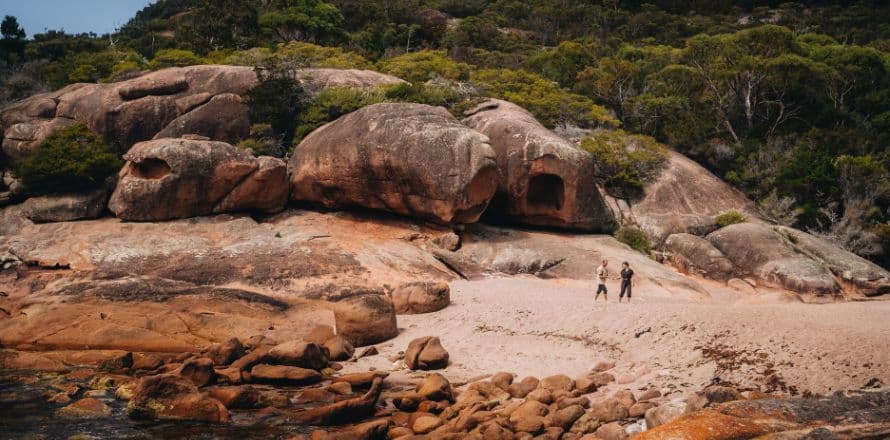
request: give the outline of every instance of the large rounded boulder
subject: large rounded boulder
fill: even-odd
[[[542,125],[525,109],[506,101],[492,99],[481,104],[468,112],[468,116],[463,123],[489,137],[496,154],[500,173],[498,192],[490,212],[493,216],[507,222],[585,230],[604,230],[612,225],[612,216],[596,186],[592,157],[568,141],[556,135]]]
[[[418,104],[396,103],[382,103],[365,107],[342,117],[314,131],[297,146],[288,166],[291,177],[291,200],[317,203],[329,208],[360,207],[390,211],[399,214],[430,219],[445,223],[471,223],[477,221],[496,191],[498,176],[494,154],[487,137],[462,125],[444,108]]]
[[[830,270],[824,265],[803,253],[797,251],[787,237],[768,225],[757,223],[739,223],[722,228],[708,235],[707,239],[718,249],[741,271],[757,277],[768,284],[800,293],[823,295],[841,294],[841,287]]]
[[[733,275],[734,267],[722,252],[716,248],[708,241],[701,237],[684,233],[670,235],[665,242],[665,248],[671,255],[671,261],[679,268],[689,272],[697,273],[708,278],[720,280],[727,280]]]
[[[110,210],[120,219],[138,221],[155,221],[245,210],[273,213],[282,210],[287,200],[287,176],[284,161],[268,157],[255,158],[247,151],[226,143],[193,138],[180,139],[158,139],[137,144],[123,156],[127,162],[120,173],[118,183],[109,203]]]

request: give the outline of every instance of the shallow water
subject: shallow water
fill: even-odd
[[[46,394],[51,390],[49,383],[53,378],[45,377],[32,384],[25,384],[13,378],[0,378],[0,439],[66,439],[73,436],[80,436],[104,439],[237,439],[241,440],[260,439],[285,439],[295,434],[312,432],[311,427],[289,423],[281,418],[267,419],[257,423],[248,411],[232,412],[232,423],[226,425],[184,422],[132,420],[126,415],[126,403],[112,397],[100,399],[114,410],[112,416],[94,419],[70,419],[57,416],[56,410],[66,405],[48,402]]]

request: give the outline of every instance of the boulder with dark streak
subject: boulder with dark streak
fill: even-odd
[[[486,137],[462,125],[446,109],[420,104],[382,103],[365,107],[342,117],[314,131],[298,145],[287,166],[291,176],[291,200],[313,202],[331,208],[360,207],[391,211],[395,213],[430,219],[445,223],[471,223],[476,221],[487,207],[496,189],[498,177],[494,153]]]

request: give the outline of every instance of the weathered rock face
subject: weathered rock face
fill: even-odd
[[[498,192],[490,212],[493,216],[509,222],[585,230],[605,230],[612,226],[612,217],[594,181],[592,157],[568,141],[547,130],[529,112],[514,104],[500,100],[489,100],[470,111],[463,123],[489,137],[496,154],[500,173]]]
[[[758,216],[753,202],[740,192],[690,159],[676,152],[670,152],[667,165],[653,182],[646,185],[642,198],[628,205],[625,201],[610,198],[610,205],[616,217],[620,220],[635,223],[657,243],[663,242],[669,235],[677,233],[688,233],[696,235],[705,235],[717,229],[715,217],[721,213],[732,210],[742,212],[752,221],[758,221]]]
[[[85,194],[62,195],[52,196],[43,196],[30,198],[22,204],[23,215],[33,222],[60,222],[87,219],[94,219],[100,217],[105,210],[110,190],[102,188]]]
[[[411,314],[430,313],[446,308],[450,302],[450,289],[447,283],[416,282],[400,286],[391,293],[396,314]]]
[[[704,238],[685,233],[668,235],[664,249],[671,253],[671,260],[681,270],[685,269],[712,279],[725,280],[732,276],[734,268],[732,264],[723,254]]]
[[[232,142],[245,138],[249,133],[248,110],[239,97],[259,82],[253,68],[241,66],[202,65],[159,70],[130,80],[107,84],[74,84],[52,93],[34,96],[0,110],[0,128],[5,132],[4,153],[15,159],[26,156],[45,138],[75,121],[83,122],[91,129],[117,145],[124,151],[137,142],[151,139],[160,133],[165,137],[186,134],[198,134],[217,140]]]
[[[369,345],[390,339],[398,335],[398,330],[395,311],[392,302],[388,297],[377,294],[360,294],[337,301],[333,306],[334,315],[338,334],[343,336],[353,345],[357,347]]]
[[[272,158],[255,159],[248,151],[221,142],[187,139],[160,139],[136,144],[124,157],[127,162],[121,171],[118,184],[108,206],[120,219],[142,221],[157,221],[231,211],[252,210],[269,213],[282,210],[287,199],[287,184],[285,166],[282,161]]]
[[[30,156],[40,143],[41,143],[49,136],[75,123],[73,119],[59,118],[53,118],[51,119],[36,119],[25,122],[18,123],[11,126],[6,130],[2,145],[2,151],[8,158],[14,161]]]
[[[582,234],[558,234],[539,231],[520,231],[480,224],[467,225],[462,235],[462,246],[458,252],[435,250],[436,256],[468,279],[480,278],[488,274],[530,274],[545,277],[591,280],[595,277],[595,268],[603,258],[608,258],[614,265],[627,260],[636,273],[635,278],[639,289],[652,293],[661,292],[670,295],[681,295],[691,297],[708,297],[708,289],[691,278],[685,276],[622,244],[610,236]]]
[[[368,89],[383,85],[406,83],[407,82],[397,77],[369,70],[322,68],[304,68],[296,70],[296,76],[304,90],[310,97],[315,97],[327,88],[343,87]]]
[[[198,133],[211,139],[232,143],[236,143],[246,137],[250,129],[249,109],[238,94],[224,93],[213,97],[205,103],[193,107],[173,120],[152,138],[156,139],[181,137],[182,135]],[[177,106],[193,104],[177,102]]]
[[[485,137],[461,125],[443,108],[417,104],[382,103],[360,109],[320,128],[305,138],[296,149],[287,167],[291,175],[291,200],[319,203],[327,207],[365,207],[436,220],[447,223],[474,223],[487,207],[497,185],[497,172],[494,153]]]
[[[801,231],[785,227],[776,227],[777,231],[785,235],[789,242],[794,248],[826,266],[837,277],[841,280],[845,288],[860,292],[867,296],[872,296],[890,293],[890,272],[871,262],[822,239]]]
[[[800,293],[825,294],[839,294],[841,289],[834,276],[827,267],[801,253],[796,252],[786,237],[764,224],[752,223],[739,223],[722,228],[708,235],[707,239],[718,249],[738,268],[744,272],[751,274],[768,283]]]

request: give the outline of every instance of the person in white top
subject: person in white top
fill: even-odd
[[[604,259],[601,264],[596,270],[596,274],[598,285],[595,297],[595,302],[602,292],[605,301],[607,301],[607,290],[606,281],[609,275],[607,267],[608,265],[608,261]]]

